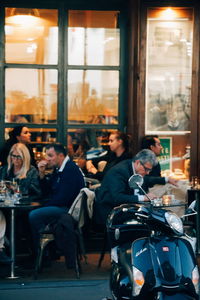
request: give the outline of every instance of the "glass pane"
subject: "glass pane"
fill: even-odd
[[[46,149],[45,146],[50,143],[55,143],[57,140],[57,133],[56,129],[50,128],[39,128],[41,129],[35,128],[30,128],[27,126],[31,134],[31,146],[32,146],[36,161],[37,160],[39,160],[45,157],[45,153]],[[12,128],[6,128],[5,131],[5,140],[8,140],[9,138],[9,133],[14,129]]]
[[[77,70],[70,70],[68,73],[68,118],[71,123],[81,123],[104,124],[118,124],[118,107],[119,73],[118,71],[105,71],[95,70],[91,71]]]
[[[161,144],[163,148],[161,154],[158,158],[159,161],[161,166],[161,170],[162,176],[171,176],[174,178],[181,180],[189,179],[190,165],[190,134],[185,134],[187,135],[178,135],[170,137],[168,136],[160,136],[159,138],[161,142]]]
[[[150,9],[148,15],[147,39],[146,94],[146,133],[159,132],[170,132],[175,134],[190,132],[191,89],[192,63],[192,47],[193,27],[192,10],[180,9]]]
[[[108,142],[109,134],[111,131],[102,129],[70,129],[67,134],[67,139],[68,153],[71,158],[80,166],[83,171],[87,171],[85,169],[85,159],[91,159],[95,157],[109,149]],[[112,130],[113,133],[115,131],[113,130]]]
[[[56,122],[57,118],[57,70],[31,69],[16,69],[6,69],[5,93],[6,97],[6,103],[5,122],[28,123],[52,123]]]
[[[118,12],[114,11],[109,12],[101,11],[70,11],[69,14],[68,42],[69,43],[68,54],[68,63],[72,65],[112,65],[119,66],[119,55],[120,33],[117,27],[118,16]]]
[[[57,140],[57,130],[52,128],[29,128],[29,129],[31,133],[31,141],[33,145],[36,144],[36,145],[40,144],[44,146],[46,145],[44,144],[55,143]]]
[[[152,8],[148,10],[147,31],[147,38],[146,93],[146,120],[145,125],[147,134],[159,134],[163,149],[159,158],[163,176],[171,176],[175,178],[184,180],[189,178],[190,166],[190,132],[191,110],[191,89],[192,67],[193,20],[193,10],[182,8]]]
[[[5,46],[5,55],[7,63],[17,63],[40,64],[57,64],[58,54],[58,21],[57,10],[44,9],[12,8],[6,8],[5,31],[5,37],[6,41]]]

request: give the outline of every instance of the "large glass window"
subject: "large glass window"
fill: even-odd
[[[70,11],[69,14],[68,43],[69,41],[68,61],[70,65],[100,65],[119,66],[119,29],[117,28],[118,24],[118,12],[114,11],[109,12],[101,11]]]
[[[5,122],[22,123],[51,123],[56,122],[57,118],[57,70],[45,69],[20,69],[10,68],[6,70],[5,79],[6,105]]]
[[[114,124],[118,124],[118,105],[119,83],[119,43],[120,45],[118,22],[118,12],[114,11],[107,12],[99,11],[69,11],[68,46],[68,62],[70,66],[73,65],[77,66],[75,70],[69,70],[68,75],[68,119],[70,123]],[[91,70],[83,69],[86,65]],[[101,67],[107,68],[102,70]]]
[[[51,123],[55,123],[57,119],[57,100],[58,70],[48,67],[48,65],[58,64],[58,14],[57,10],[29,8],[6,8],[5,29],[5,60],[8,66],[5,70],[5,123],[37,123],[42,124]],[[10,66],[11,63],[18,64],[18,68]],[[46,68],[38,68],[37,64],[47,66]],[[27,67],[30,63],[34,68]]]
[[[147,110],[146,131],[149,132],[155,131],[158,132],[186,132],[190,131],[190,118],[191,96],[192,55],[192,35],[193,31],[192,10],[172,9],[169,8],[160,10],[150,9],[148,14],[147,41],[147,64],[146,97],[146,112]]]
[[[104,124],[114,124],[118,123],[118,100],[119,78],[119,71],[108,71],[92,70],[88,71],[82,70],[70,70],[68,74],[68,100],[69,119],[70,123],[81,123]]]
[[[8,131],[14,124],[23,123],[31,130],[33,147],[44,149],[46,143],[55,142],[61,142],[70,147],[71,139],[73,139],[73,143],[76,153],[75,137],[80,136],[82,131],[87,133],[90,147],[99,148],[99,143],[101,132],[106,132],[107,128],[115,130],[120,125],[119,114],[119,103],[120,51],[119,11],[71,10],[65,9],[64,13],[59,14],[57,9],[5,7],[5,46],[4,69],[5,87],[2,91],[5,102],[1,107],[5,109],[2,124],[6,124],[5,128],[6,138],[8,138]],[[91,124],[95,127],[89,130]],[[68,136],[66,140],[66,131]]]
[[[15,63],[38,64],[57,64],[58,56],[58,23],[57,10],[39,9],[15,8],[6,8],[5,31],[5,36],[6,40],[5,45],[5,59],[7,63]]]
[[[163,138],[164,147],[161,159],[161,165],[165,174],[174,176],[183,179],[188,177],[189,173],[190,145],[190,140],[191,94],[192,63],[193,13],[193,9],[175,8],[152,8],[148,10],[147,31],[147,54],[146,77],[146,120],[145,124],[146,130],[146,134],[156,134]]]

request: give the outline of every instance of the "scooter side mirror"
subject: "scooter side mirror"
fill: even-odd
[[[189,216],[196,215],[197,213],[196,209],[195,211],[196,205],[196,200],[192,201],[192,202],[186,210],[185,213],[181,218],[183,218]]]
[[[135,174],[131,176],[128,181],[129,185],[129,187],[134,189],[140,187],[140,189],[143,183],[143,178],[142,176],[138,174]]]
[[[139,174],[134,174],[129,178],[128,183],[130,188],[134,189],[139,188],[147,198],[151,204],[151,200],[142,187],[143,181],[144,183],[143,177]]]
[[[194,209],[188,208],[183,216],[180,217],[183,218],[190,216],[198,214],[197,213]]]

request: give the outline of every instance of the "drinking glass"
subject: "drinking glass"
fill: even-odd
[[[4,180],[1,180],[0,183],[0,201],[4,201],[5,199],[6,190],[6,186]]]

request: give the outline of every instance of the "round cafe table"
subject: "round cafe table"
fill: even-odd
[[[18,277],[15,274],[15,211],[18,210],[26,210],[28,211],[36,208],[40,206],[41,205],[37,202],[31,202],[29,203],[28,201],[19,203],[21,202],[15,204],[9,201],[9,202],[5,200],[4,202],[0,202],[0,210],[9,210],[10,216],[10,250],[12,262],[11,265],[10,276],[7,278],[14,279]]]

